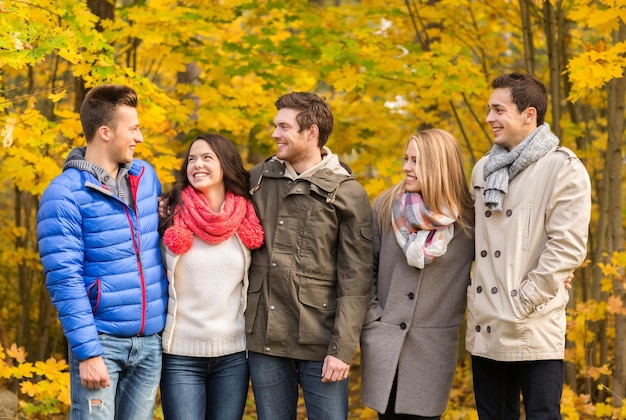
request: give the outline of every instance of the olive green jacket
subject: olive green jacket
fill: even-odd
[[[332,355],[349,364],[355,352],[368,303],[372,268],[371,212],[369,198],[359,182],[342,167],[336,156],[329,152],[316,171],[298,176],[289,175],[285,163],[273,157],[251,169],[252,199],[265,232],[265,243],[260,249],[253,251],[249,276],[248,305],[246,312],[246,337],[248,350],[275,356],[314,361],[322,361],[326,355]]]

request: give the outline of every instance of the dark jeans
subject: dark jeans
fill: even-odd
[[[475,397],[479,418],[483,420],[508,420],[520,418],[520,391],[522,396],[527,419],[538,420],[561,420],[560,403],[564,378],[564,364],[562,360],[546,360],[515,362],[500,362],[472,355],[472,366]]]
[[[395,404],[397,389],[397,372],[393,382],[392,388],[390,393],[388,405],[385,414],[378,413],[379,420],[439,420],[442,416],[428,417],[405,414],[395,414]]]
[[[249,364],[252,386],[256,404],[257,415],[259,420],[295,420],[297,416],[298,384],[301,386],[309,420],[346,420],[348,415],[348,379],[335,382],[321,382],[322,361],[309,361],[270,356],[250,351],[249,356]]]
[[[161,383],[161,389],[163,413],[165,420],[240,420],[244,412],[247,395],[249,379],[248,362],[244,351],[236,353],[212,358],[183,356],[167,354],[163,353],[163,365]]]

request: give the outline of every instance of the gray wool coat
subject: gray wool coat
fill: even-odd
[[[460,326],[464,319],[467,287],[470,279],[470,269],[474,256],[474,241],[456,224],[455,231],[446,253],[421,270],[410,266],[391,229],[382,237],[377,222],[380,199],[373,206],[373,246],[374,252],[373,297],[369,305],[361,335],[361,356],[362,398],[364,404],[380,413],[384,413],[387,407],[394,377],[398,371],[397,395],[395,405],[396,413],[426,416],[439,416],[445,411],[457,362]]]

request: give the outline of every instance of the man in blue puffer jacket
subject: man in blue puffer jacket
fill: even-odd
[[[61,175],[54,179],[42,195],[38,216],[37,234],[41,259],[46,276],[46,284],[69,345],[71,412],[71,419],[152,419],[161,368],[161,332],[165,324],[167,301],[167,283],[160,253],[157,209],[161,186],[153,168],[147,163],[133,158],[135,146],[143,141],[137,114],[137,95],[133,89],[120,85],[101,85],[90,89],[81,107],[80,116],[87,143],[87,148],[74,149],[68,156]]]

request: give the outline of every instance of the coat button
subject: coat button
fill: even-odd
[[[513,213],[511,209],[508,209],[506,212],[506,216],[509,217],[511,217],[512,213]]]
[[[482,250],[480,254],[481,256],[482,257],[486,257],[488,253],[486,252],[488,251],[484,250],[483,251]]]
[[[271,265],[272,267],[276,267],[278,265],[274,262],[272,262]]]
[[[402,322],[400,325],[400,328],[403,330],[405,330],[407,326],[406,327],[406,323]]]
[[[491,292],[492,294],[496,294],[498,290],[497,287],[492,287]]]
[[[283,225],[284,223],[281,219],[278,223],[279,225]]]
[[[268,352],[270,352],[271,348],[270,350],[270,347],[265,347],[265,351]]]
[[[481,330],[481,328],[478,324],[475,328],[476,332],[480,332]]]
[[[510,294],[512,297],[516,297],[518,293],[517,290],[512,290],[510,293]]]
[[[488,334],[489,333],[491,332],[491,328],[489,325],[486,330]]]
[[[499,251],[495,251],[494,255],[497,259],[498,258],[501,256],[501,252]]]
[[[270,310],[273,310],[271,311],[275,310],[275,306],[273,305],[271,305],[270,308]]]
[[[490,210],[486,210],[488,211],[485,211],[485,217],[490,217],[492,213]]]
[[[476,290],[478,294],[479,293],[482,293],[482,287],[480,286],[478,286]]]
[[[410,292],[408,295],[408,298],[411,300],[413,300],[415,296],[414,293]]]

